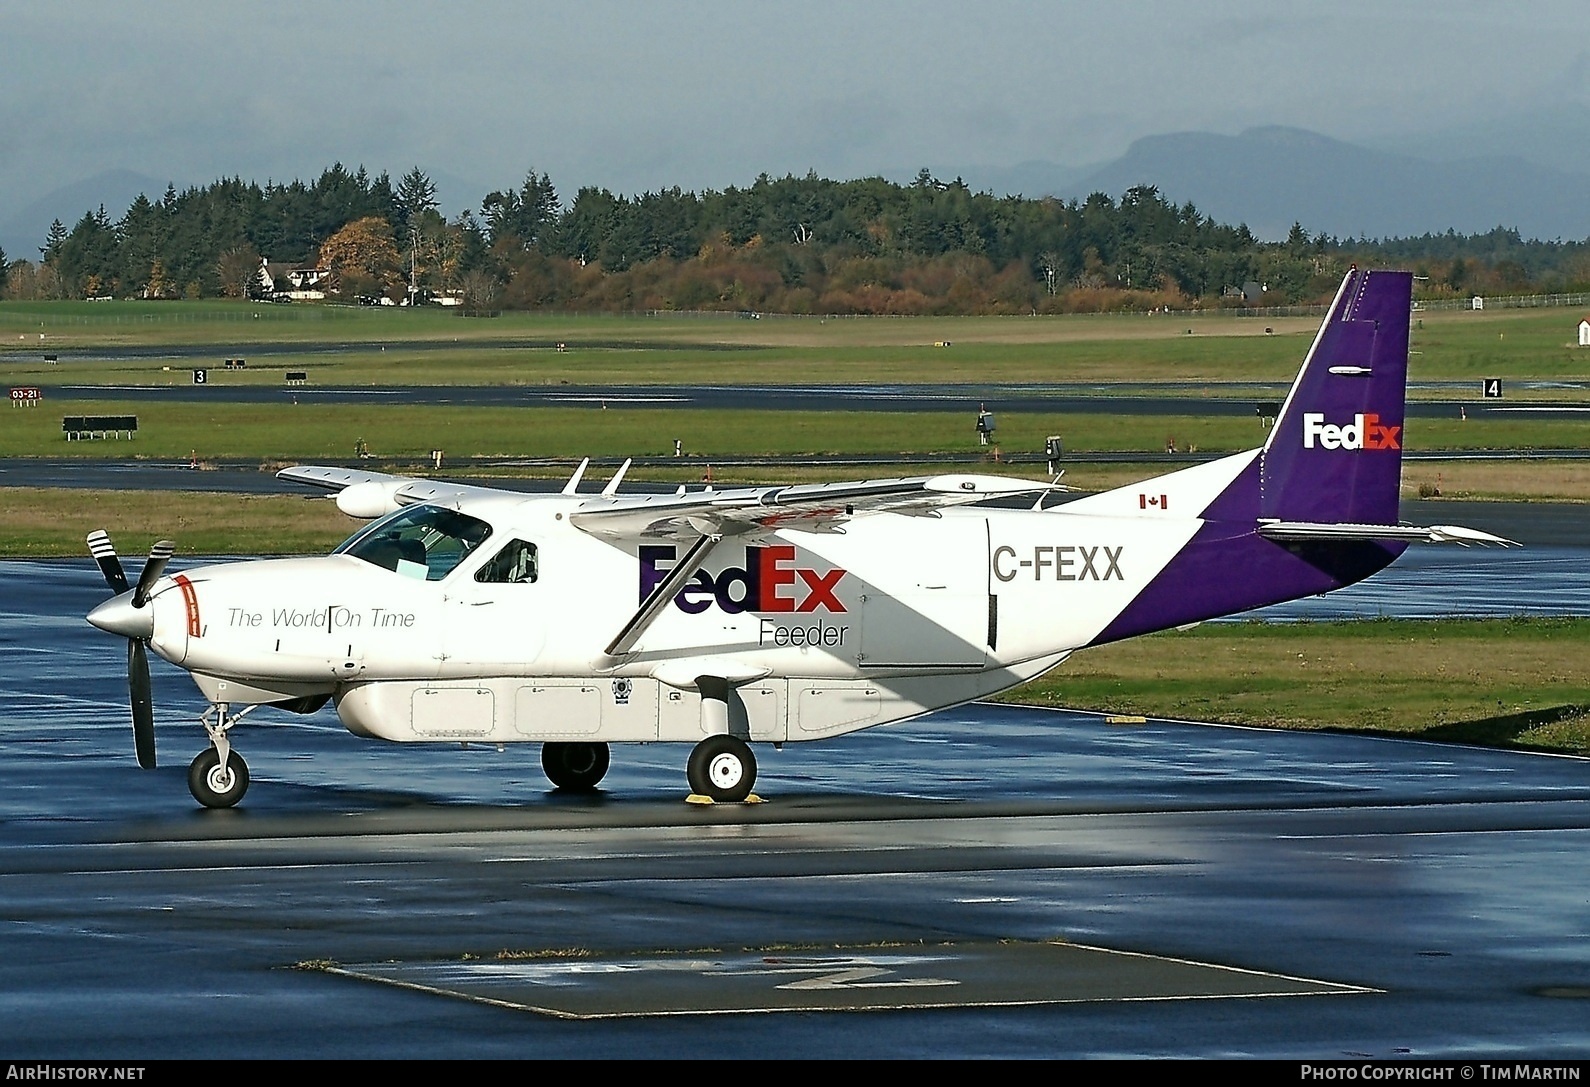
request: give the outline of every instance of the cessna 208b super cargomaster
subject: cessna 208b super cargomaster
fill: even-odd
[[[694,798],[746,800],[757,772],[751,744],[821,740],[994,694],[1049,671],[1079,649],[1336,589],[1382,570],[1412,541],[1507,544],[1477,530],[1399,524],[1398,505],[1412,276],[1354,269],[1345,278],[1263,447],[1045,509],[1047,483],[970,475],[620,496],[621,471],[599,494],[578,493],[579,471],[559,495],[532,495],[337,468],[289,467],[282,477],[334,491],[341,510],[370,522],[328,556],[225,563],[163,576],[172,545],[158,544],[132,587],[103,532],[89,543],[116,595],[89,614],[91,624],[128,639],[135,745],[140,766],[155,764],[146,646],[191,674],[210,705],[200,719],[211,742],[190,767],[190,790],[207,807],[234,805],[248,788],[247,768],[230,740],[233,725],[260,704],[310,713],[330,699],[350,732],[398,742],[538,742],[548,779],[566,790],[592,790],[605,775],[611,742],[691,742],[686,775]],[[1015,510],[978,504],[1024,492]]]

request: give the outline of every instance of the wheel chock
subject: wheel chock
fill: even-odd
[[[685,799],[686,804],[705,805],[712,805],[716,803],[711,797],[695,793],[691,793]]]

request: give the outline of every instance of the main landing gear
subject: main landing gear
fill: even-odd
[[[590,792],[595,790],[609,768],[609,748],[605,742],[545,742],[542,747],[542,765],[547,777],[557,788],[572,792]]]
[[[218,809],[234,807],[246,793],[249,783],[249,773],[243,758],[232,749],[227,734],[241,719],[258,707],[250,706],[236,715],[229,714],[229,703],[217,703],[210,706],[201,716],[200,721],[210,738],[212,747],[201,752],[190,765],[188,776],[190,792],[199,803],[208,808]]]
[[[735,737],[721,734],[707,737],[694,747],[687,765],[687,776],[693,800],[697,802],[736,803],[750,799],[757,772],[756,760],[749,745]],[[609,768],[609,746],[601,742],[547,742],[542,745],[541,759],[544,773],[557,789],[572,793],[589,793],[595,790]],[[209,765],[220,766],[217,759]]]
[[[748,744],[733,736],[721,734],[710,736],[698,743],[692,752],[687,765],[687,777],[693,797],[703,797],[715,802],[743,802],[750,796],[757,772],[756,760]]]

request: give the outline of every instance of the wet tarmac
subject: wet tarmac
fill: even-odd
[[[762,753],[761,805],[699,809],[683,804],[683,747],[620,745],[598,798],[565,798],[541,778],[535,749],[388,745],[351,737],[327,711],[306,719],[262,711],[234,733],[254,776],[242,810],[201,812],[186,794],[185,763],[202,746],[196,690],[178,670],[161,665],[154,675],[161,769],[140,772],[132,758],[121,645],[80,618],[105,592],[88,562],[0,563],[0,1045],[9,1058],[288,1057],[978,1057],[983,1056],[1584,1057],[1590,1050],[1590,761],[1347,736],[1291,734],[1173,722],[1115,726],[1094,715],[977,705],[829,742]]]

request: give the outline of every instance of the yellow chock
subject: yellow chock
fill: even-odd
[[[686,797],[685,801],[687,804],[704,805],[713,805],[715,802],[711,797],[699,794],[691,793]]]
[[[742,803],[749,804],[760,804],[765,802],[761,797],[753,793],[749,793]]]
[[[1145,724],[1147,719],[1143,716],[1137,715],[1109,715],[1104,718],[1106,724],[1116,725],[1139,724]]]

